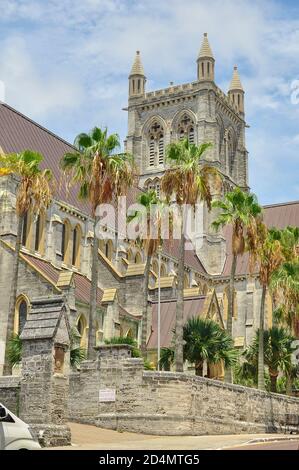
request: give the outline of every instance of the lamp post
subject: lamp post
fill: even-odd
[[[157,363],[157,370],[160,371],[160,367],[161,347],[161,281],[161,246],[159,246],[158,251],[158,316],[157,320],[158,326],[157,324],[158,332],[158,343],[157,348],[158,352]]]

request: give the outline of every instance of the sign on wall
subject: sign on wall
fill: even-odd
[[[99,402],[115,402],[116,400],[116,390],[114,389],[100,389],[99,392]]]

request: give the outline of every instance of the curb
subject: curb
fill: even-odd
[[[240,447],[257,444],[262,443],[275,442],[293,440],[298,440],[299,442],[299,435],[290,435],[286,436],[281,436],[265,438],[255,438],[245,442],[239,444],[235,444],[231,446],[227,446],[216,449],[219,450],[232,449],[236,447]]]
[[[287,436],[283,436],[279,437],[280,436],[268,438],[258,438],[247,441],[246,445],[247,444],[251,444],[267,442],[288,441],[286,440],[299,440],[299,435],[291,435]]]

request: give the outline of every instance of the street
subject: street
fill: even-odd
[[[257,450],[290,450],[296,450],[298,447],[299,436],[268,434],[255,434],[204,436],[158,436],[121,432],[99,428],[94,426],[75,423],[69,423],[72,434],[72,445],[67,447],[60,447],[61,450],[223,450]],[[275,439],[276,442],[249,445],[250,441],[264,440],[266,439]]]

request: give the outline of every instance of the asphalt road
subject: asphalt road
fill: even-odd
[[[204,436],[164,436],[137,434],[126,432],[119,432],[111,430],[98,428],[94,426],[75,423],[69,423],[72,435],[72,446],[59,448],[65,450],[218,450],[227,449],[238,450],[236,449],[244,450],[248,448],[253,450],[257,447],[261,450],[268,445],[264,443],[252,446],[248,444],[250,441],[258,439],[285,439],[291,437],[286,435],[256,434]],[[273,447],[289,449],[288,447],[296,449],[298,446],[299,437],[294,441],[285,441],[268,444]]]

